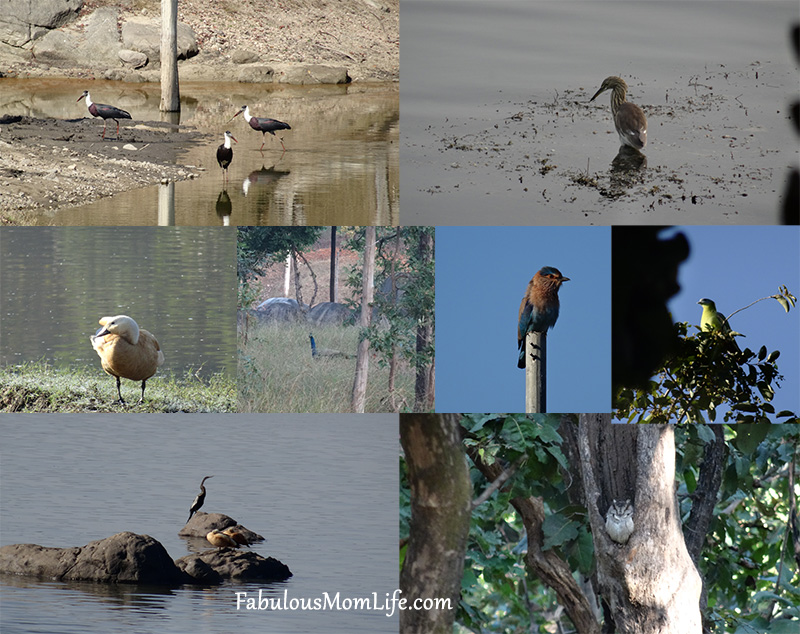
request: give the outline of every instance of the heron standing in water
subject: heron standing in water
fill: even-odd
[[[197,511],[203,506],[206,495],[206,490],[204,486],[204,482],[208,479],[214,477],[213,475],[211,476],[206,476],[202,481],[200,486],[201,492],[194,500],[190,508],[190,515],[187,521],[188,522],[196,511]]]

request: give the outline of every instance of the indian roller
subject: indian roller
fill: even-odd
[[[525,344],[526,334],[531,331],[546,332],[555,325],[559,314],[559,303],[558,292],[563,282],[571,280],[569,278],[563,277],[559,270],[553,267],[546,266],[540,269],[530,281],[520,306],[518,318],[518,345],[519,351],[518,368],[525,368],[526,362],[526,355]]]
[[[731,328],[724,315],[717,310],[714,301],[708,298],[704,298],[696,302],[703,307],[702,312],[700,326],[702,331],[721,331],[726,334],[732,334]],[[737,350],[740,350],[737,342],[731,337],[732,340]]]

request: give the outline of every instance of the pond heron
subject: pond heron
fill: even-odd
[[[611,90],[611,108],[615,126],[622,144],[640,150],[647,144],[647,119],[639,106],[626,101],[626,95],[628,87],[625,81],[619,77],[610,76],[603,81],[601,87],[590,100],[590,102],[606,90]]]

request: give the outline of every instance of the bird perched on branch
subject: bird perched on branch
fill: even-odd
[[[342,352],[337,350],[322,348],[317,348],[314,336],[310,333],[309,335],[312,355],[312,358],[318,359],[323,357],[328,358],[355,358],[355,355]]]
[[[720,331],[730,336],[737,351],[741,351],[736,341],[732,336],[740,334],[733,331],[724,315],[717,310],[714,301],[708,298],[704,298],[696,302],[703,307],[700,326],[702,331]]]
[[[530,281],[520,306],[518,318],[518,345],[519,351],[518,368],[526,368],[526,358],[525,341],[527,333],[533,331],[545,333],[554,326],[558,318],[560,305],[558,296],[558,292],[563,282],[567,281],[571,278],[563,277],[559,270],[553,267],[546,266],[539,270]]]

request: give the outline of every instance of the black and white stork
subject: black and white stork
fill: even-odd
[[[104,128],[102,136],[103,140],[106,131],[107,119],[111,119],[117,122],[117,140],[119,137],[119,123],[118,119],[133,119],[128,112],[110,105],[95,103],[91,100],[88,89],[81,95],[77,101],[85,98],[88,109],[92,116],[104,118]]]
[[[238,143],[238,142],[228,130],[224,134],[224,143],[219,146],[216,153],[216,157],[219,164],[223,171],[223,180],[226,180],[227,172],[228,167],[232,161],[233,156],[233,152],[231,144],[231,140]]]
[[[244,113],[244,117],[252,129],[262,132],[262,145],[260,150],[263,150],[265,135],[267,132],[274,136],[276,130],[292,130],[289,124],[270,118],[258,118],[250,115],[248,106],[244,105],[232,118],[231,121],[240,114]],[[278,137],[284,151],[286,150],[282,138]]]

